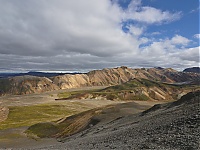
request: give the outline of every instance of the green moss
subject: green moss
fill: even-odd
[[[159,83],[145,79],[135,79],[131,80],[127,82],[120,85],[112,86],[105,89],[102,91],[111,91],[109,92],[114,91],[119,91],[126,90],[130,90],[134,88],[141,87],[145,87],[158,86],[159,84]]]
[[[107,88],[99,90],[93,91],[94,90],[82,91],[68,92],[60,93],[58,96],[61,98],[74,99],[78,98],[87,97],[88,94],[90,94],[93,96],[89,98],[103,97],[110,100],[116,100],[114,99],[123,100],[148,100],[149,98],[149,97],[143,94],[131,94],[133,90],[134,91],[141,90],[142,87],[147,88],[156,87],[161,89],[166,92],[168,91],[168,88],[173,91],[181,90],[181,88],[188,89],[195,89],[195,87],[190,85],[184,85],[168,84],[155,81],[146,79],[137,79],[135,78],[125,83],[119,85],[111,86]],[[130,94],[130,96],[127,96],[126,92]],[[176,98],[176,94],[174,98],[175,100]]]
[[[52,137],[50,136],[54,135],[59,132],[59,130],[57,126],[52,123],[48,122],[44,123],[40,123],[30,126],[26,131],[26,133],[30,135],[33,134],[41,138]]]
[[[9,107],[9,114],[7,119],[0,124],[0,129],[5,129],[19,127],[24,126],[28,126],[32,125],[36,123],[50,121],[56,120],[63,117],[76,113],[74,111],[70,110],[67,106],[63,105],[56,105],[50,104],[52,105],[44,104],[39,104],[41,105],[25,106],[15,106]]]
[[[71,96],[72,94],[72,92],[61,92],[63,93],[59,93],[58,96],[60,98],[67,98]]]
[[[145,101],[150,99],[146,96],[147,95],[142,94],[140,95],[136,95],[131,98],[131,100],[138,100]]]
[[[36,136],[41,138],[50,137],[65,137],[71,135],[80,131],[88,127],[89,124],[96,124],[98,120],[91,119],[94,115],[100,113],[95,110],[99,110],[97,109],[90,109],[92,110],[85,111],[78,114],[73,115],[68,117],[64,120],[58,120],[58,121],[51,123],[53,122],[40,123],[33,125],[26,130],[27,135],[31,137],[31,136],[34,137]]]
[[[60,98],[71,98],[72,96],[72,99],[75,95],[75,97],[79,95],[82,95],[86,93],[95,93],[97,91],[101,91],[99,90],[81,90],[79,91],[65,92],[59,93],[58,96]]]
[[[124,90],[126,88],[122,85],[118,85],[114,86],[107,88],[109,91],[113,91],[118,90],[116,91]]]
[[[162,84],[162,83],[151,80],[145,79],[141,79],[140,83],[141,83],[142,86],[148,87],[157,86],[161,86]]]

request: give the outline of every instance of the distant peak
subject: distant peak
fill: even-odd
[[[121,69],[119,68],[124,69],[128,69],[128,67],[126,66],[119,66],[121,67],[117,67],[113,69]]]
[[[165,68],[159,67],[154,67],[154,68],[159,70],[163,70]]]
[[[183,72],[187,72],[200,73],[200,67],[190,67],[192,68],[187,68],[183,70]]]

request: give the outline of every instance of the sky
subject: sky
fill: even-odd
[[[0,0],[0,72],[16,72],[41,71],[86,72],[95,69],[99,69],[123,66],[134,68],[148,67],[156,67],[173,68],[179,70],[190,67],[199,66],[199,58],[200,49],[199,42],[200,38],[199,29],[199,0],[103,0],[19,0]]]

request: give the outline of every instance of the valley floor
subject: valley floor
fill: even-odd
[[[63,90],[61,91],[57,91],[49,92],[41,94],[35,94],[20,96],[5,96],[0,98],[0,106],[7,107],[13,107],[15,108],[23,106],[46,105],[62,105],[66,106],[67,110],[65,111],[71,111],[70,115],[88,110],[99,107],[103,107],[109,105],[116,105],[122,103],[126,103],[121,101],[100,100],[96,99],[90,100],[79,100],[55,101],[59,92],[63,92]],[[27,128],[27,126],[15,127],[17,125],[12,125],[14,126],[13,128],[3,129],[0,130],[0,149],[14,148],[26,148],[24,149],[31,148],[35,148],[50,145],[60,144],[61,143],[54,139],[41,139],[27,138],[25,133],[24,132]],[[132,114],[140,112],[152,106],[157,103],[159,102],[157,101],[135,101],[142,107],[136,108],[138,109],[134,108],[135,104],[129,105],[131,104],[126,104],[130,106],[129,107],[125,106],[123,106],[123,113],[128,113]],[[93,87],[89,88],[64,90],[65,91],[70,91],[98,89],[105,88],[103,87]],[[120,117],[120,113],[116,114]],[[67,117],[63,114],[62,118],[63,116]],[[1,127],[1,122],[0,125]]]
[[[120,149],[118,150],[127,149],[133,149],[138,150],[145,149],[168,150],[199,150],[200,148],[200,91],[197,92],[189,93],[176,102],[159,105],[157,105],[146,111],[142,113],[134,114],[119,118],[109,122],[97,125],[91,128],[73,136],[65,139],[64,140],[65,143],[48,146],[40,148],[42,149],[71,149],[69,150],[81,149],[85,150],[90,149]],[[138,104],[134,104],[138,108]]]

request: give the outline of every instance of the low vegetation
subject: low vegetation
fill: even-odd
[[[92,109],[87,111],[82,112],[78,114],[70,116],[64,119],[61,119],[55,122],[38,123],[30,127],[26,130],[27,135],[31,137],[44,138],[56,138],[61,141],[65,139],[65,138],[69,136],[77,133],[84,130],[92,127],[98,124],[100,125],[100,124],[104,123],[108,124],[124,116],[137,113],[147,109],[150,107],[146,105],[144,106],[140,105],[134,102],[128,102],[128,103],[109,105]],[[82,135],[86,134],[83,131]]]
[[[79,95],[87,93],[94,93],[100,91],[96,89],[91,89],[93,90],[86,90],[74,91],[66,92],[62,92],[57,95],[59,99],[67,99],[77,95]]]
[[[41,105],[23,106],[15,106],[9,107],[9,114],[7,119],[0,124],[0,129],[4,129],[13,128],[24,126],[28,126],[32,125],[36,123],[48,121],[54,121],[59,119],[76,113],[77,111],[71,109],[67,106],[66,105],[54,104],[39,104]]]
[[[190,91],[195,90],[199,88],[199,86],[195,85],[186,85],[182,84],[182,85],[162,83],[145,79],[134,79],[122,84],[108,87],[104,89],[93,91],[84,91],[66,92],[58,94],[58,97],[61,99],[95,99],[97,98],[111,100],[140,100],[144,101],[152,99],[155,100],[165,100],[163,99],[173,100],[177,99],[179,95],[180,94],[185,92],[186,93]]]
[[[36,136],[39,138],[46,138],[53,137],[60,138],[69,136],[87,128],[91,125],[95,125],[98,121],[94,119],[93,118],[93,117],[101,112],[99,108],[95,109],[94,109],[80,113],[79,114],[68,117],[66,119],[62,119],[54,122],[50,122],[40,123],[30,126],[26,131],[27,135],[31,137],[31,136],[35,137]]]
[[[159,83],[157,82],[145,79],[134,79],[132,80],[131,80],[127,82],[120,85],[112,86],[105,89],[102,91],[119,91],[126,90],[130,90],[134,88],[141,87],[150,87],[159,85]]]
[[[44,123],[38,123],[34,125],[30,126],[26,132],[29,136],[33,135],[41,138],[50,137],[53,135],[54,135],[59,132],[59,128],[57,126],[50,122],[46,122]]]

